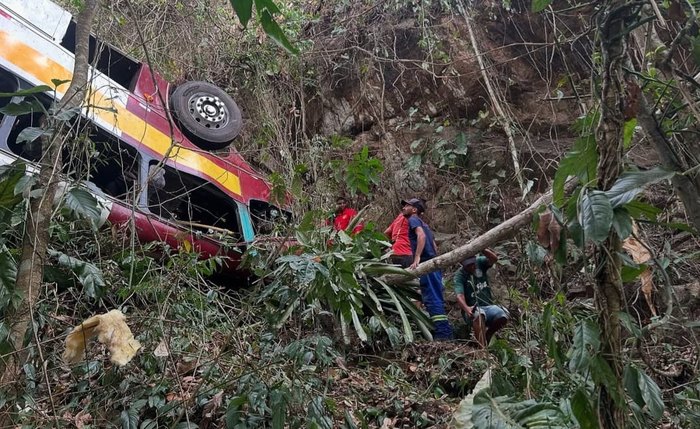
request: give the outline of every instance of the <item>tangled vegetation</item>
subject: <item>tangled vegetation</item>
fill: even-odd
[[[475,2],[425,0],[365,2],[278,2],[273,18],[260,16],[258,25],[226,2],[118,0],[105,7],[96,31],[125,51],[148,62],[174,82],[195,79],[211,81],[237,95],[246,111],[246,129],[234,144],[244,157],[269,174],[277,201],[293,195],[297,224],[277,224],[274,234],[281,240],[295,239],[291,248],[263,243],[245,255],[250,278],[218,278],[219,258],[202,260],[188,250],[138,244],[130,232],[94,227],[100,206],[78,183],[70,183],[52,218],[44,281],[24,349],[12,350],[7,321],[0,322],[0,356],[27,354],[20,378],[0,389],[0,408],[14,427],[232,428],[439,427],[515,428],[700,427],[700,391],[697,329],[698,217],[697,72],[698,26],[695,2],[555,2],[549,1]],[[325,227],[323,207],[338,193],[353,196],[367,218],[386,220],[396,213],[394,201],[411,192],[432,195],[433,225],[465,241],[515,215],[531,194],[551,187],[554,202],[546,208],[555,220],[558,246],[536,240],[537,223],[498,245],[501,298],[514,317],[485,353],[469,341],[457,310],[449,316],[462,335],[456,342],[429,343],[430,320],[412,301],[418,297],[411,283],[389,283],[381,276],[404,272],[386,264],[387,244],[376,221],[354,236]],[[3,170],[0,177],[0,315],[17,308],[23,298],[14,285],[29,204],[40,188],[19,163]],[[70,329],[91,315],[120,308],[143,349],[126,367],[111,365],[103,345],[90,345],[85,361],[70,367],[61,360],[62,344]],[[644,242],[651,257],[641,263],[623,252],[622,243],[628,237]],[[647,300],[637,281],[650,268],[656,289]],[[89,152],[89,133],[72,133],[76,154]],[[448,236],[440,246],[455,246]]]

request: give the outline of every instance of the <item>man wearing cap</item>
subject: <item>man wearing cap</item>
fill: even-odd
[[[487,270],[495,264],[498,258],[496,254],[490,249],[485,249],[482,255],[472,256],[461,262],[461,267],[454,276],[454,290],[465,321],[473,326],[475,338],[482,347],[486,347],[492,336],[507,323],[509,314],[503,307],[493,304],[491,292],[488,281]]]
[[[400,201],[403,207],[402,212],[404,216],[408,221],[408,235],[414,259],[409,268],[416,268],[419,264],[437,256],[437,252],[433,234],[427,224],[418,216],[426,211],[423,201],[417,198]],[[430,316],[435,328],[434,338],[441,340],[453,339],[453,331],[446,314],[443,296],[443,289],[442,276],[439,270],[420,276],[420,282],[422,301]]]

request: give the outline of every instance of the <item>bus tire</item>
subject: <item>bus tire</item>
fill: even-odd
[[[222,89],[210,83],[198,81],[191,81],[178,86],[171,96],[171,106],[175,117],[179,124],[182,131],[198,146],[204,149],[220,149],[228,145],[240,132],[242,125],[241,112],[234,100]]]

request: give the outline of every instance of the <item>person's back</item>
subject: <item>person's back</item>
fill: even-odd
[[[507,323],[509,315],[506,309],[498,305],[494,305],[488,278],[487,272],[496,262],[498,258],[496,254],[489,249],[484,249],[484,256],[471,257],[464,260],[454,278],[454,290],[465,321],[468,325],[473,324],[475,337],[482,347],[486,346],[493,335]]]
[[[409,225],[407,219],[401,212],[392,222],[384,232],[387,237],[389,237],[392,242],[392,254],[391,259],[392,263],[399,265],[404,268],[410,267],[412,260],[412,251],[408,233],[409,235]]]

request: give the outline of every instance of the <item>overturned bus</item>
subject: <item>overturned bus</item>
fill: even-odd
[[[80,152],[64,152],[64,174],[84,183],[104,206],[106,219],[113,224],[133,228],[142,242],[159,241],[176,248],[188,243],[204,257],[227,256],[229,268],[235,268],[245,248],[265,226],[284,212],[270,203],[271,185],[252,168],[230,144],[240,131],[242,123],[240,110],[232,98],[220,88],[205,82],[186,82],[177,86],[170,83],[144,63],[133,60],[113,47],[91,36],[89,50],[90,67],[86,100],[80,114],[89,124],[88,148]],[[76,24],[68,12],[49,0],[0,0],[0,93],[10,93],[72,79],[76,44]],[[0,115],[0,166],[20,159],[36,162],[41,158],[41,146],[26,139],[22,131],[39,125],[44,110],[13,116],[7,113]],[[67,84],[37,96],[46,109],[66,92]],[[0,98],[0,107],[21,103],[25,96]],[[225,250],[214,232],[226,235],[226,241],[236,243]]]

